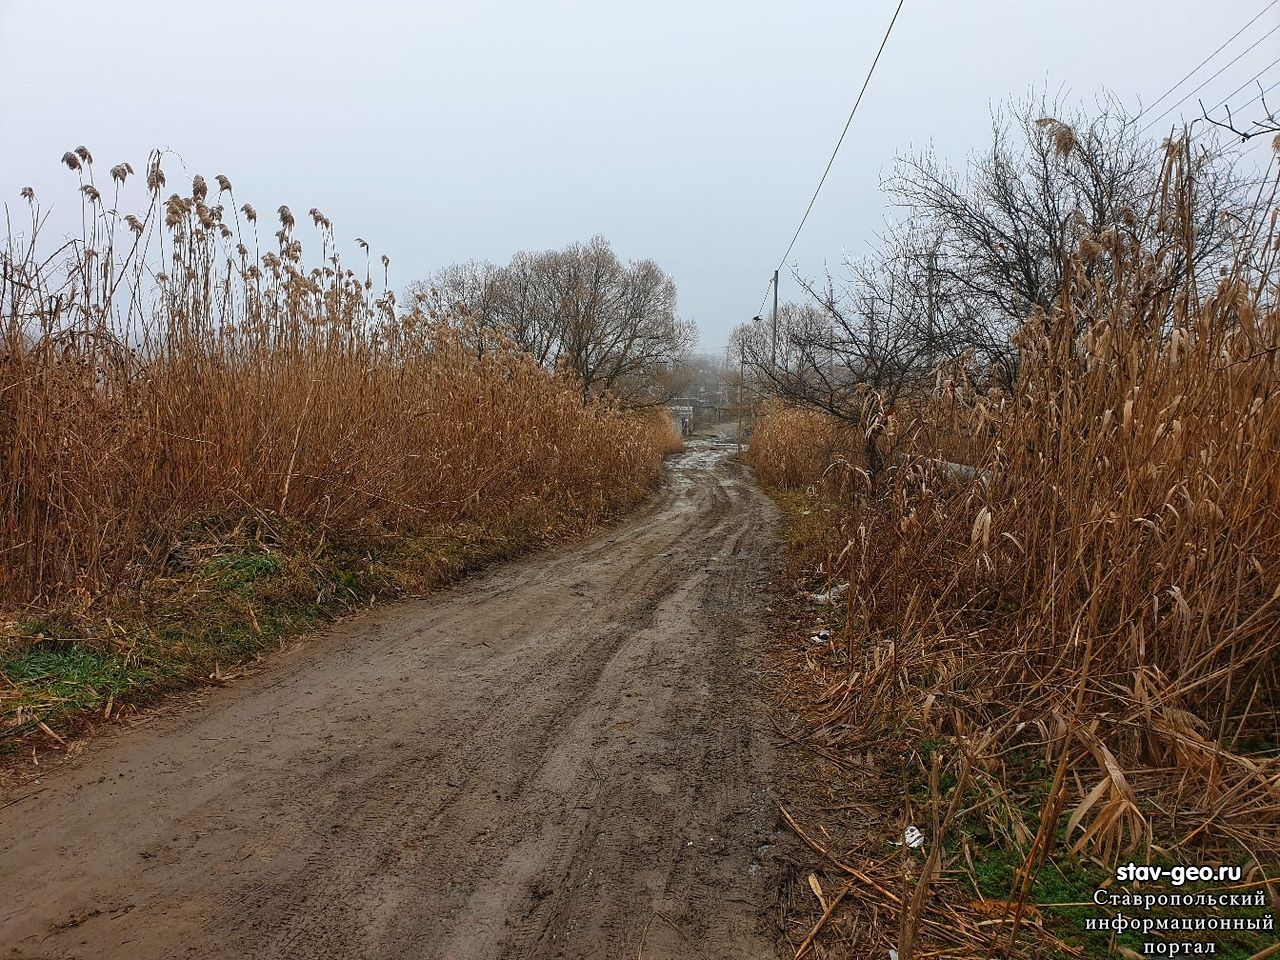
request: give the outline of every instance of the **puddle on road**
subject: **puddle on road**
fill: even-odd
[[[731,477],[711,475],[736,452],[736,444],[718,439],[699,438],[687,441],[685,452],[672,457],[669,484],[669,488],[675,496],[674,508],[688,508],[688,493],[696,487],[712,484],[731,485],[736,481]]]
[[[687,442],[685,451],[673,458],[679,467],[695,469],[710,469],[734,456],[737,451],[737,445],[733,441],[720,438],[696,438]]]

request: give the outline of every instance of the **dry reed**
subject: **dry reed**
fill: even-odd
[[[62,159],[79,181],[82,233],[50,253],[41,241],[46,218],[32,190],[23,190],[28,226],[11,228],[0,257],[0,516],[5,531],[0,601],[10,607],[78,598],[87,606],[108,591],[143,581],[162,568],[177,531],[194,518],[274,514],[341,531],[413,532],[460,520],[485,522],[533,510],[593,521],[628,507],[652,488],[672,432],[664,420],[631,414],[603,400],[584,407],[573,384],[542,369],[507,343],[475,352],[464,331],[443,320],[406,320],[396,310],[394,293],[376,287],[367,247],[359,273],[343,266],[333,223],[313,207],[315,266],[304,266],[299,222],[281,205],[275,237],[261,237],[258,213],[235,198],[229,178],[194,178],[189,193],[164,196],[163,156],[153,153],[140,179],[126,163],[111,168],[111,184],[95,184],[90,152],[80,147]],[[136,214],[120,213],[126,201],[138,204]]]
[[[1260,199],[1253,222],[1239,224],[1238,263],[1210,290],[1199,289],[1168,266],[1190,246],[1186,142],[1169,146],[1162,193],[1152,204],[1159,243],[1140,246],[1121,227],[1082,239],[1053,312],[1031,317],[1020,335],[1021,372],[1011,396],[980,383],[963,362],[940,372],[937,394],[921,401],[912,448],[898,457],[882,491],[843,498],[825,561],[850,586],[843,637],[830,649],[804,658],[815,672],[812,735],[827,748],[857,748],[903,736],[949,743],[984,800],[973,810],[991,836],[1026,855],[1017,916],[1033,876],[1054,853],[1112,864],[1123,854],[1243,861],[1253,882],[1280,858],[1280,380],[1275,190]],[[755,431],[751,455],[761,475],[793,487],[817,483],[827,467],[799,447],[825,444],[835,427],[788,410]],[[1034,811],[1027,811],[1028,768],[1046,770]],[[978,955],[995,948],[989,934],[971,941]],[[946,470],[946,460],[965,462],[973,471]]]
[[[852,480],[853,469],[845,451],[854,447],[849,428],[834,418],[815,411],[784,406],[772,401],[764,404],[759,412],[748,455],[760,481],[769,486],[785,489],[819,486],[836,496],[845,491]]]

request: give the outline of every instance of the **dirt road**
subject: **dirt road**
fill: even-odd
[[[776,896],[787,853],[767,787],[775,761],[756,679],[759,615],[775,552],[772,506],[728,457],[733,447],[697,440],[676,460],[659,503],[639,517],[588,542],[499,568],[435,597],[389,607],[322,632],[233,689],[213,691],[197,705],[138,730],[98,738],[81,757],[0,805],[0,958],[397,958],[775,957]]]

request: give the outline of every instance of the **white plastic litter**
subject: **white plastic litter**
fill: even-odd
[[[814,602],[820,604],[832,604],[848,590],[849,585],[848,582],[835,586],[822,593],[816,594],[812,593],[808,594],[809,599]]]
[[[810,636],[811,643],[818,645],[829,643],[831,635],[829,630],[825,628],[818,630],[818,632]]]
[[[893,845],[901,846],[904,845],[911,849],[919,849],[924,846],[925,838],[919,829],[912,824],[905,829],[902,841],[892,841]]]

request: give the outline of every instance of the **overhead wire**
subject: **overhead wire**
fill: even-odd
[[[898,19],[905,0],[899,1],[835,146],[791,239],[765,289],[757,314],[762,312],[778,273],[792,252],[832,168]],[[1202,69],[1269,11],[1280,4],[1280,0],[1271,0],[1260,11],[1135,117],[1135,122],[1144,117]],[[1167,108],[1140,130],[1140,134],[1145,133],[1231,67],[1273,34],[1280,30],[1278,23],[1189,92]],[[1250,83],[1257,81],[1280,62],[1279,57],[1235,90],[1211,109],[1215,110],[1225,105]],[[1264,90],[1260,94],[1236,109],[1241,110],[1262,99],[1280,84],[1276,83]],[[1225,146],[1216,153],[1218,157],[1225,150]]]
[[[1140,134],[1145,133],[1152,128],[1171,112],[1175,110],[1254,49],[1264,40],[1280,30],[1280,23],[1277,24],[1238,54],[1230,61],[1175,103],[1169,107],[1139,131]]]
[[[1277,65],[1280,64],[1280,57],[1278,57],[1261,70],[1251,78],[1247,80],[1207,111],[1211,112],[1227,105],[1231,98],[1237,95],[1252,83],[1260,81],[1261,77]]]
[[[855,101],[830,157],[789,244],[779,262],[775,272],[780,271],[791,252],[813,208],[817,198],[829,174],[879,62],[904,4],[904,0],[899,0]],[[763,310],[774,281],[771,277],[764,294],[757,315]]]
[[[1193,68],[1134,118],[1135,122],[1143,117],[1207,64],[1224,49],[1271,9],[1277,5],[1280,0],[1272,0],[1263,9]]]

